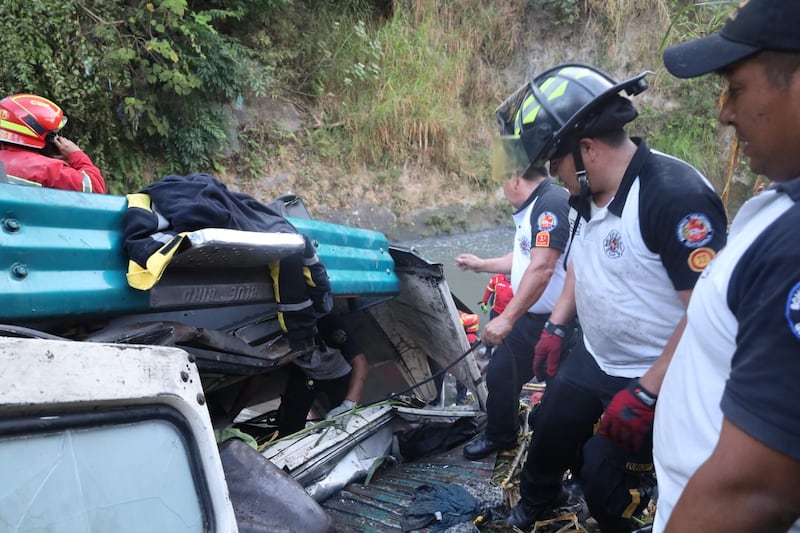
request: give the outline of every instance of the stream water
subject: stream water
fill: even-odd
[[[445,272],[445,276],[452,293],[481,317],[481,326],[488,321],[488,316],[480,313],[477,304],[480,300],[493,273],[477,273],[460,271],[455,264],[455,257],[461,253],[471,253],[482,258],[486,258],[504,255],[511,251],[514,233],[512,228],[504,228],[464,234],[426,238],[405,242],[404,245],[415,248],[421,255],[434,262],[441,263]]]

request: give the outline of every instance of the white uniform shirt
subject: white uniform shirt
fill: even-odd
[[[703,273],[695,288],[688,310],[688,322],[663,382],[656,411],[654,434],[654,456],[660,494],[653,532],[661,532],[689,479],[708,458],[717,444],[724,416],[741,429],[764,444],[800,460],[800,410],[793,399],[800,370],[800,254],[795,235],[800,218],[800,205],[785,193],[768,190],[747,202],[740,210],[731,227],[728,245]],[[800,199],[800,181],[794,180],[795,200]],[[791,531],[800,531],[800,522],[796,522]]]
[[[637,151],[628,168],[615,197],[608,205],[600,208],[592,204],[589,220],[584,216],[571,245],[571,258],[575,274],[576,305],[586,348],[607,375],[632,378],[643,375],[659,356],[683,314],[684,308],[677,291],[692,288],[701,270],[725,241],[725,211],[707,180],[687,163],[649,149],[644,142],[640,142]]]
[[[548,177],[535,190],[525,204],[513,214],[515,230],[511,275],[511,282],[514,294],[516,294],[523,276],[531,261],[531,249],[536,248],[554,248],[563,252],[568,242],[570,223],[568,219],[568,194],[566,190],[554,184]],[[549,314],[562,290],[565,276],[565,270],[559,261],[547,286],[538,300],[527,311],[538,314]]]

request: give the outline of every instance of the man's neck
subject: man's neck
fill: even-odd
[[[589,176],[593,203],[599,207],[603,207],[612,201],[618,190],[629,165],[637,150],[637,145],[628,139],[621,147],[606,147],[603,166]]]

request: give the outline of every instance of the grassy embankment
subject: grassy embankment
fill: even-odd
[[[305,127],[290,139],[276,144],[275,155],[256,172],[290,172],[289,187],[303,195],[309,205],[347,211],[368,205],[387,207],[403,223],[417,210],[460,203],[463,207],[426,215],[427,233],[468,228],[471,217],[504,221],[508,212],[490,179],[489,150],[495,129],[494,108],[530,75],[559,62],[570,61],[593,63],[618,78],[652,69],[651,88],[637,99],[641,117],[629,127],[632,134],[646,136],[651,146],[687,160],[709,176],[719,193],[726,188],[730,138],[715,122],[717,99],[723,89],[717,77],[687,81],[674,79],[662,68],[661,47],[704,33],[718,25],[731,6],[694,7],[687,3],[664,0],[604,0],[532,2],[466,0],[458,3],[424,2],[396,2],[392,13],[378,18],[357,10],[302,13],[305,35],[315,35],[297,55],[310,66],[302,73],[301,101],[305,106]],[[734,167],[728,206],[733,212],[750,192],[754,178],[739,161]]]

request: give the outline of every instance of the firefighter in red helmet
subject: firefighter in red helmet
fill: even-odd
[[[14,183],[85,192],[105,193],[106,189],[105,183],[100,171],[86,154],[72,141],[58,134],[67,121],[61,108],[46,98],[29,94],[16,94],[0,99],[0,162],[4,166],[8,181]]]

